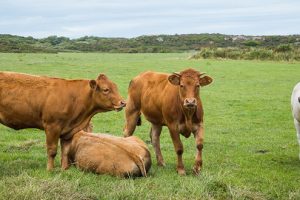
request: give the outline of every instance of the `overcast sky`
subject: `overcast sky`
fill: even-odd
[[[66,36],[72,38],[76,38],[84,36],[119,37],[133,37],[142,35],[165,34],[206,33],[240,34],[251,35],[259,35],[300,34],[300,0],[242,0],[238,1],[204,0],[130,0],[109,0],[109,1],[97,0],[1,0],[0,9],[0,34],[10,34],[26,36],[32,36],[38,38],[46,37],[51,35]]]

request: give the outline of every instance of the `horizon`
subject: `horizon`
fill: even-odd
[[[133,37],[116,37],[118,36],[112,37],[108,36],[102,37],[104,36],[88,35],[81,36],[74,38],[73,38],[65,36],[53,35],[49,35],[45,37],[38,38],[38,37],[19,35],[10,34],[4,33],[0,33],[0,37],[2,35],[8,35],[16,37],[31,37],[35,39],[43,39],[54,36],[57,37],[63,37],[71,39],[69,40],[74,40],[86,37],[108,38],[115,39],[132,39],[140,37],[150,37],[157,36],[157,37],[162,36],[166,36],[185,35],[202,35],[206,34],[211,35],[217,35],[232,36],[236,36],[255,37],[261,37],[276,36],[280,36],[284,37],[289,36],[300,36],[300,34],[285,34],[277,35],[279,34],[261,35],[255,35],[237,34],[232,34],[214,33],[194,33],[176,34],[178,33],[172,34],[165,34],[141,35]]]
[[[264,36],[273,35],[298,35],[300,32],[300,27],[295,24],[300,24],[300,11],[299,13],[300,2],[295,0],[288,0],[284,2],[277,0],[266,0],[262,1],[256,0],[246,0],[242,2],[214,0],[208,2],[192,0],[188,0],[183,2],[178,0],[160,2],[156,0],[141,2],[137,0],[131,0],[124,2],[120,0],[112,0],[108,2],[101,0],[88,0],[84,1],[76,0],[55,0],[51,1],[35,0],[4,0],[1,5],[0,12],[0,33],[27,37],[30,36],[39,39],[55,35],[59,37],[67,37],[73,39],[88,36],[116,38],[133,38],[141,36],[158,35],[166,35],[199,34],[206,33],[211,34],[218,33],[226,35]]]

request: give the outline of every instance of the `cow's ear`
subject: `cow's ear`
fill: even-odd
[[[105,79],[103,80],[107,79],[107,76],[104,74],[99,74],[98,79],[98,80]]]
[[[199,83],[201,86],[205,86],[208,85],[213,82],[213,80],[210,76],[206,75],[202,77],[199,77]]]
[[[180,74],[176,73],[172,73],[174,74],[169,75],[168,79],[171,84],[176,85],[180,85]]]
[[[96,89],[97,87],[97,82],[94,80],[90,80],[89,82],[90,86],[92,89]]]

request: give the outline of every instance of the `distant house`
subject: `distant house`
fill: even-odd
[[[232,41],[239,41],[245,40],[249,39],[245,36],[241,35],[236,35],[238,36],[233,36],[232,39]]]

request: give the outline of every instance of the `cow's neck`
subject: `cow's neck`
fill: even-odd
[[[104,112],[106,110],[104,110],[94,103],[92,95],[93,95],[93,92],[91,91],[90,90],[87,96],[87,97],[84,102],[85,102],[87,103],[83,106],[85,106],[86,110],[84,113],[84,117],[90,119],[88,120],[89,122],[91,118],[96,114],[100,112]]]
[[[72,131],[67,134],[66,138],[70,138],[74,134],[83,129],[88,125],[88,123],[95,114],[99,112],[96,107],[92,102],[92,92],[89,88],[81,87],[84,88],[80,91],[77,91],[78,96],[77,97],[77,102],[82,102],[75,107],[78,109],[73,110],[72,118],[71,121],[77,121],[74,123],[70,122],[70,127],[67,127]],[[68,132],[68,130],[65,131]]]

